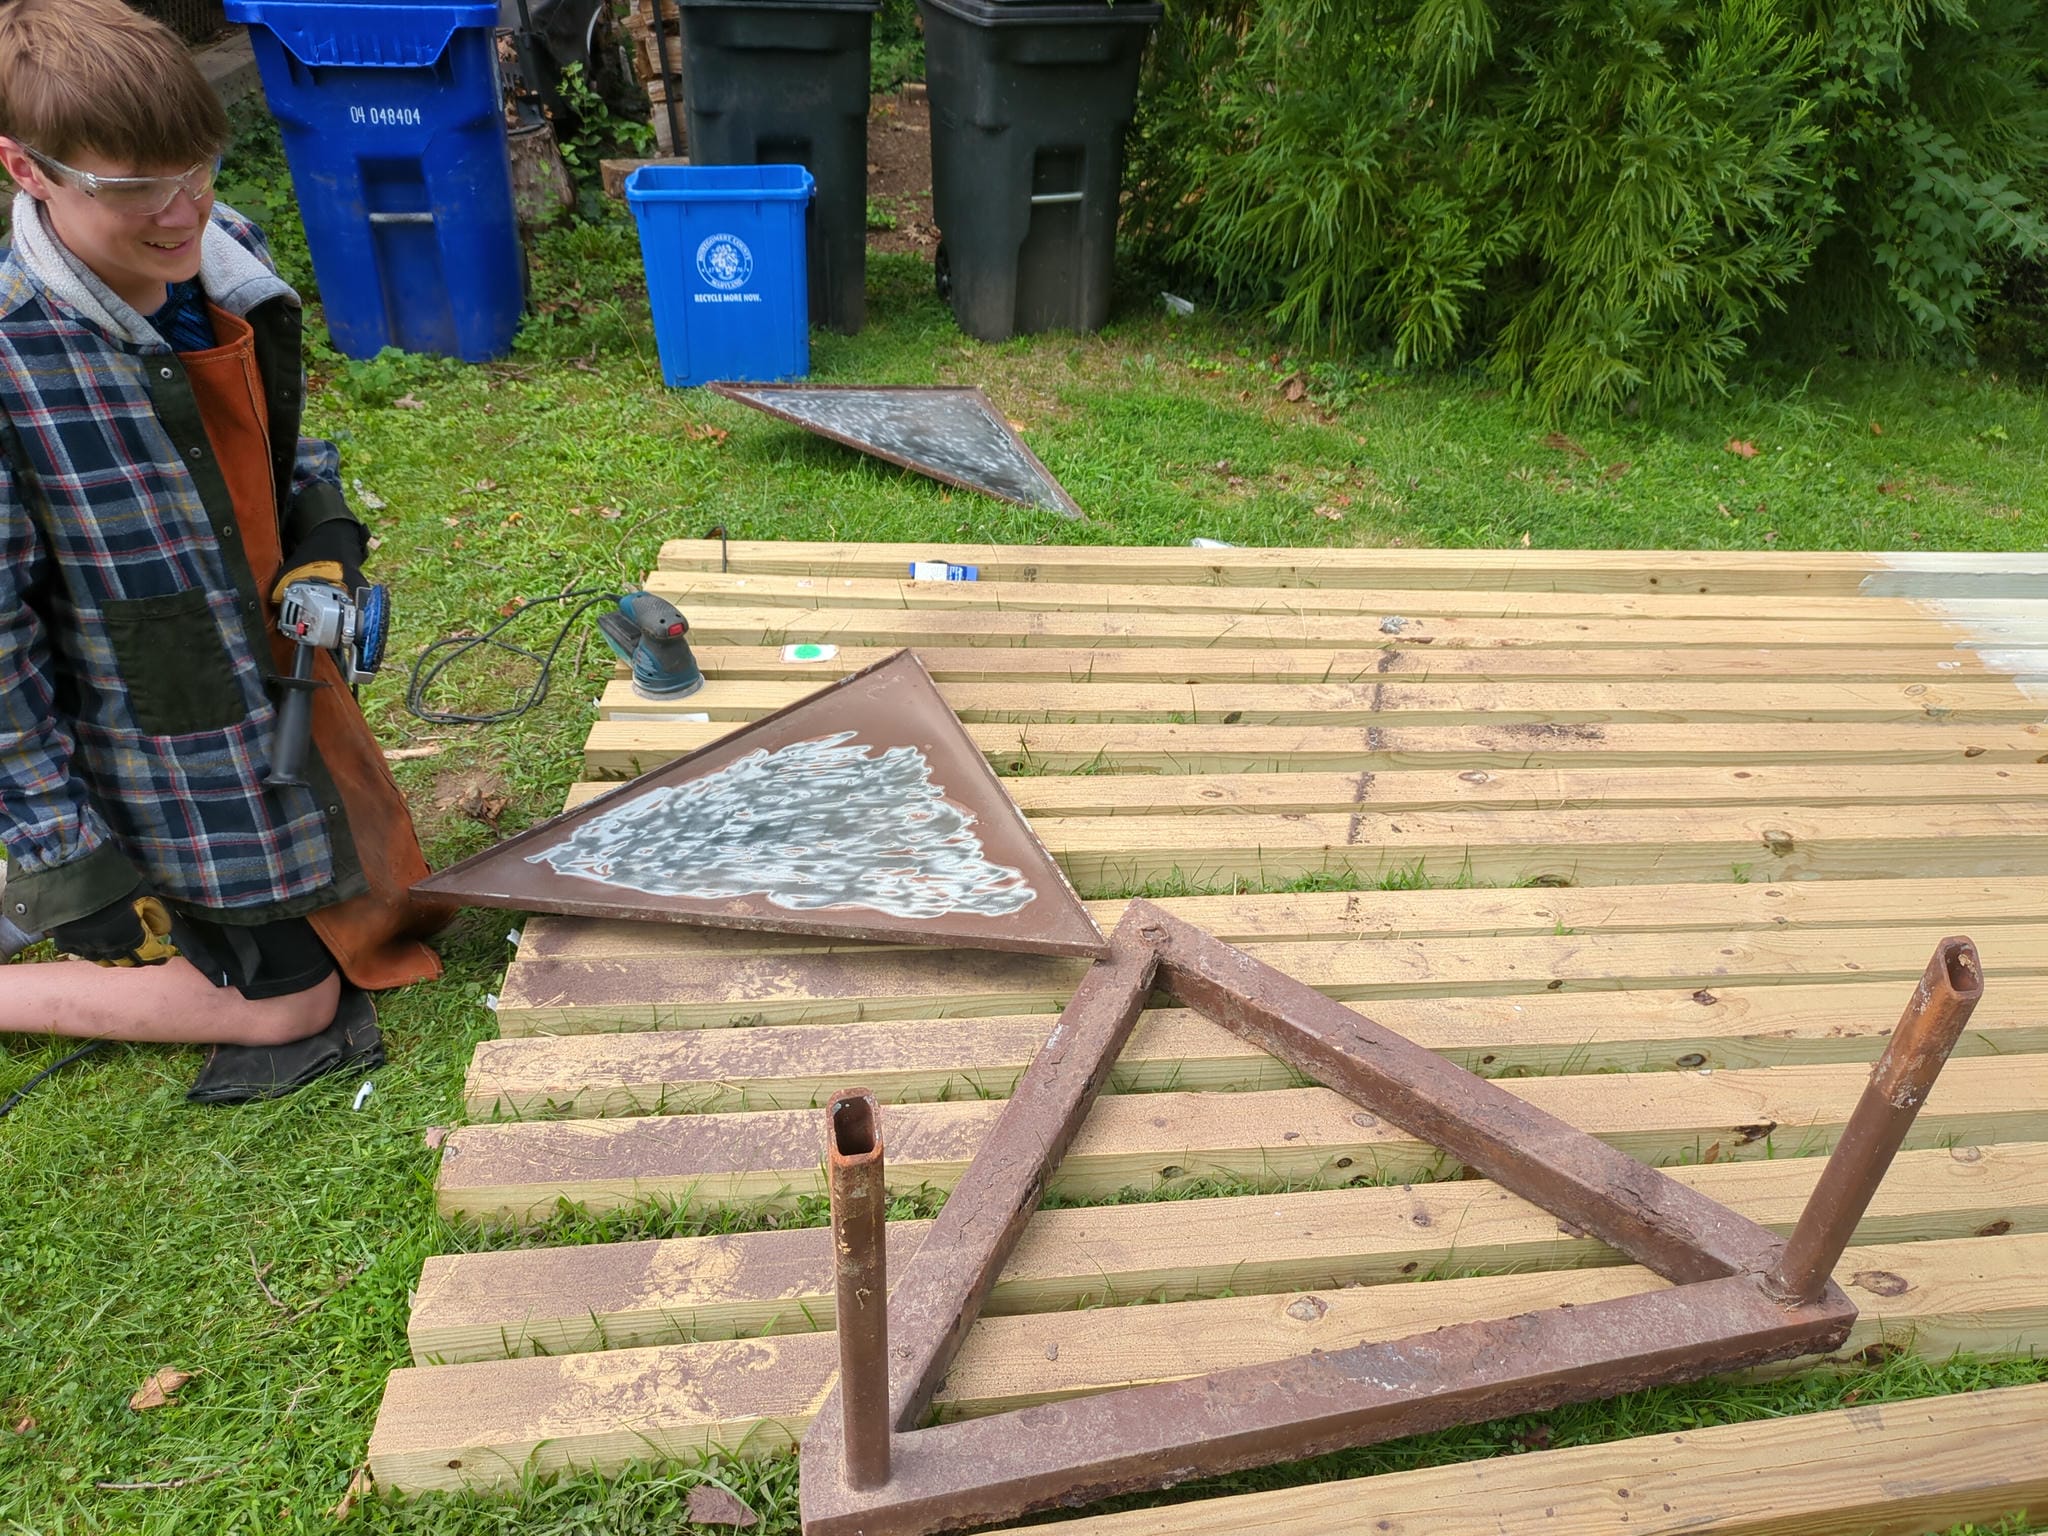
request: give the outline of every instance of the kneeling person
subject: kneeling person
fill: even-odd
[[[324,661],[305,786],[266,784],[283,643],[275,637],[275,602],[293,580],[357,588],[367,535],[344,499],[333,445],[302,436],[301,308],[253,226],[214,201],[213,182],[229,132],[219,102],[174,35],[115,0],[10,0],[0,6],[0,161],[15,182],[11,248],[0,261],[0,835],[8,861],[3,910],[17,937],[44,932],[75,961],[0,970],[0,1030],[215,1045],[191,1096],[219,1102],[282,1093],[329,1072],[382,1060],[369,989],[431,978],[439,963],[421,941],[448,913],[411,902],[406,889],[426,871],[403,802],[353,701]]]

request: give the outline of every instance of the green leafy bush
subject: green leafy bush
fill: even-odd
[[[2048,154],[2048,86],[2040,9],[2029,0],[1385,0],[1370,8],[1336,0],[1187,0],[1170,7],[1154,51],[1136,148],[1134,229],[1155,255],[1208,281],[1224,300],[1260,304],[1302,340],[1338,348],[1387,347],[1398,366],[1476,358],[1547,407],[1695,398],[1725,385],[1730,367],[1762,336],[1844,339],[1888,352],[1967,343],[1987,286],[1988,251],[2048,252],[2048,229],[2021,189],[2021,169]]]

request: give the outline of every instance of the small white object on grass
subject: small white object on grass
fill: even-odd
[[[483,1005],[488,1011],[497,1012],[499,1005],[499,998],[497,994],[486,993],[483,999]]]
[[[373,1092],[375,1082],[366,1079],[359,1087],[354,1097],[351,1110],[360,1111]]]
[[[522,941],[522,930],[515,928],[508,931],[506,937],[508,944],[517,949]]]
[[[1190,547],[1204,549],[1226,549],[1238,547],[1225,541],[1202,537],[1196,537],[1189,540]]]
[[[1184,317],[1192,316],[1197,308],[1193,302],[1168,292],[1161,292],[1161,298],[1165,307],[1173,314]]]

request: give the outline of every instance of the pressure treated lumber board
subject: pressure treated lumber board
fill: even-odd
[[[1230,584],[1269,586],[1441,587],[1465,590],[1854,594],[1922,583],[1961,593],[1986,590],[2048,593],[2048,558],[2028,553],[1497,550],[1244,548],[1214,549],[1179,546],[1036,546],[769,541],[684,540],[665,542],[658,557],[659,570],[901,578],[917,559],[976,566],[983,583],[1060,582]]]
[[[1414,682],[1372,680],[1291,684],[1084,682],[940,682],[937,690],[963,722],[1049,724],[1136,722],[1272,725],[1457,725],[1764,722],[1907,723],[1930,720],[1959,724],[2040,721],[2048,707],[2000,677],[1929,682],[1713,680],[1495,682],[1486,680]],[[820,685],[808,679],[730,680],[713,677],[688,697],[674,701],[648,700],[622,679],[604,685],[599,718],[655,720],[693,714],[716,720],[756,720],[812,695]]]
[[[1246,1295],[1398,1282],[1453,1267],[1464,1272],[1546,1270],[1620,1264],[1622,1255],[1486,1180],[1039,1211],[1028,1225],[983,1311],[990,1316],[1228,1294]],[[835,1317],[829,1229],[814,1227],[653,1241],[522,1249],[428,1258],[415,1293],[407,1335],[416,1365],[830,1329]],[[2048,1231],[2048,1143],[1907,1151],[1894,1163],[1855,1236],[1862,1245]],[[1808,1157],[1675,1168],[1672,1178],[1783,1234],[1795,1223],[1825,1161]],[[887,1225],[890,1273],[901,1274],[931,1226],[927,1221],[895,1221]]]
[[[1375,682],[1532,682],[1722,680],[1752,679],[1773,682],[1943,682],[2012,676],[2014,668],[1989,665],[1978,651],[1929,647],[1743,648],[1679,647],[1663,649],[1474,649],[1402,648],[1392,638],[1370,648],[1099,647],[916,644],[921,663],[940,682],[1299,684]],[[704,629],[693,625],[694,652],[707,676],[726,682],[809,680],[813,687],[881,662],[902,646],[841,644],[832,657],[794,663],[757,634],[742,644],[704,643]],[[2032,663],[2033,675],[2048,674],[2048,651]],[[721,610],[711,615],[710,626],[723,630],[731,620]]]
[[[1457,589],[1395,589],[1097,583],[912,581],[907,579],[658,571],[647,579],[646,587],[690,611],[723,603],[751,606],[769,604],[790,609],[871,607],[960,611],[988,608],[1049,612],[1301,614],[1381,618],[1389,616],[1509,618],[1529,623],[1639,619],[1690,622],[1755,622],[1762,611],[1771,620],[1856,623],[1929,621],[1931,610],[1912,599],[1869,595],[1781,595],[1763,605],[1751,594],[1622,594],[1574,592],[1474,592]],[[2023,597],[1987,597],[1964,592],[1940,600],[1938,621],[1987,619],[2048,623],[2048,590]]]
[[[1934,917],[1960,930],[2048,920],[2048,875],[2041,878],[1979,878],[1648,885],[1619,890],[1606,887],[1443,888],[1154,898],[1165,911],[1227,943],[1310,942],[1372,938],[1684,930],[1732,931],[1745,928],[1897,927],[1903,919]],[[702,928],[684,925],[539,915],[525,925],[517,948],[520,958],[618,959],[631,955],[715,955],[875,949],[873,944],[830,937]],[[1113,930],[1127,907],[1122,900],[1097,900],[1083,904],[1102,932]],[[1094,784],[1085,779],[1016,780],[1016,784]],[[1260,781],[1241,778],[1210,781],[1233,788]],[[569,804],[581,803],[579,791],[599,786],[575,786]],[[1164,780],[1160,787],[1172,791],[1180,780]]]
[[[1038,1014],[988,1018],[879,1020],[823,1025],[514,1037],[479,1043],[467,1073],[465,1099],[472,1118],[690,1113],[806,1107],[855,1082],[894,1104],[1008,1094],[1044,1039],[1051,1019]],[[1378,1022],[1486,1077],[1741,1068],[1873,1060],[1889,1039],[1908,989],[1896,983],[1610,994],[1598,1003],[1546,994],[1520,1000],[1459,998],[1391,1000],[1369,1006]],[[1105,1084],[1105,1092],[1248,1091],[1298,1086],[1301,1079],[1269,1054],[1188,1010],[1156,1010],[1144,1014]],[[1977,1009],[1957,1055],[2004,1055],[2048,1051],[2048,979],[2004,979]]]
[[[967,724],[965,733],[1002,773],[1051,771],[1193,773],[1340,770],[1355,774],[1406,768],[1468,770],[1730,765],[1741,768],[1773,763],[1874,764],[2036,764],[2048,758],[2048,726],[2037,724],[1865,724],[1854,728],[1794,721],[1763,724],[1515,724],[1451,726],[1277,726],[1120,722],[1074,725]],[[721,739],[740,727],[740,722],[663,720],[597,720],[586,737],[584,768],[594,778],[631,777]]]
[[[379,1485],[403,1491],[504,1486],[526,1470],[611,1469],[648,1457],[690,1457],[712,1448],[758,1455],[792,1446],[814,1416],[836,1372],[836,1336],[815,1333],[402,1369],[392,1372],[371,1438],[368,1461]],[[1661,1283],[1637,1267],[1604,1268],[1329,1290],[1307,1298],[1278,1295],[984,1318],[971,1330],[938,1398],[943,1413],[985,1414],[1138,1381],[1166,1379],[1521,1312],[1639,1292]],[[1863,1310],[1844,1352],[1892,1342],[1937,1358],[1958,1349],[1993,1355],[2027,1350],[2048,1325],[2048,1235],[1853,1247],[1845,1253],[1836,1275]]]
[[[998,588],[966,623],[955,609],[779,607],[763,593],[745,604],[686,604],[693,638],[707,645],[774,645],[803,641],[872,646],[1026,647],[1377,648],[1406,651],[1426,647],[1439,656],[1453,651],[1649,649],[1750,650],[1763,643],[1783,652],[1805,648],[1925,649],[1937,657],[1959,657],[1974,648],[2038,651],[2048,645],[2048,626],[2019,613],[1956,622],[1934,605],[1921,605],[1904,617],[1829,620],[1789,618],[1765,612],[1734,620],[1644,618],[1535,620],[1388,613],[1383,616],[1276,612],[1262,614],[1004,610]]]
[[[1166,879],[1197,887],[1277,884],[1307,876],[1343,874],[1376,881],[1415,871],[1438,881],[1612,885],[1741,878],[1770,880],[1908,878],[1919,876],[2031,876],[2048,864],[2048,807],[2035,800],[1915,804],[1909,813],[1882,804],[1638,805],[1564,809],[1400,809],[1362,802],[1341,813],[1247,813],[1214,817],[1038,815],[1031,827],[1082,896],[1098,896]]]
[[[2015,1448],[2048,1443],[2048,1385],[1859,1406],[1835,1411],[1236,1495],[1029,1527],[1038,1536],[1469,1536],[1478,1510],[1501,1531],[1563,1536],[1915,1536],[1972,1521],[1988,1528],[2010,1513],[2048,1511],[2048,1457],[2016,1455]]]
[[[516,1122],[459,1127],[445,1140],[437,1184],[438,1208],[450,1217],[537,1222],[564,1201],[597,1212],[648,1200],[781,1203],[823,1191],[819,1116],[809,1109],[702,1115]],[[1224,1095],[1175,1091],[1099,1098],[1048,1188],[1082,1198],[1183,1187],[1209,1177],[1246,1177],[1320,1185],[1429,1178],[1445,1168],[1444,1155],[1326,1088],[1300,1088]],[[1825,1151],[1854,1106],[1870,1074],[1860,1063],[1717,1072],[1666,1072],[1507,1080],[1509,1092],[1647,1162],[1712,1161]],[[2048,1055],[1954,1059],[1913,1127],[1911,1146],[2048,1138]],[[1001,1100],[891,1106],[885,1118],[891,1187],[948,1189],[956,1182],[1004,1108]]]
[[[1770,764],[1753,767],[1399,771],[1386,773],[1116,774],[1011,777],[1004,786],[1017,805],[1031,816],[1279,814],[1348,813],[1365,807],[1375,811],[1552,810],[1670,806],[1847,806],[2037,802],[2048,798],[2048,764],[1990,765],[1967,763],[1911,767]],[[617,785],[587,780],[570,787],[568,809]]]
[[[522,960],[509,969],[497,1011],[503,1035],[636,1028],[675,1028],[1047,1012],[1063,1007],[1087,963],[1064,958],[896,948],[877,952],[603,960]],[[1386,999],[1410,996],[1480,997],[1581,991],[1589,1036],[1599,1033],[1611,992],[1891,980],[1903,990],[1916,981],[1946,926],[1873,929],[1534,935],[1506,938],[1368,939],[1345,943],[1255,944],[1242,947],[1292,977],[1372,1011]],[[1990,977],[2038,976],[2048,969],[2048,930],[2023,924],[1985,931],[1980,947]]]

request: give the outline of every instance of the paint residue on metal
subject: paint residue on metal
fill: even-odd
[[[711,900],[755,894],[791,912],[859,908],[905,919],[929,919],[955,913],[1007,917],[1037,898],[1022,870],[988,861],[971,812],[945,798],[922,751],[908,745],[873,751],[846,731],[748,754],[703,778],[648,791],[580,824],[562,841],[527,856],[527,863],[548,865],[559,873],[658,896]]]

